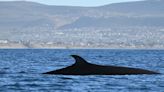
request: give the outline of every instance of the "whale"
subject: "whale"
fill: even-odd
[[[131,75],[146,74],[160,74],[160,73],[153,71],[137,68],[125,67],[121,66],[117,66],[109,65],[108,66],[93,64],[88,62],[84,59],[81,57],[77,55],[70,55],[75,59],[75,63],[67,67],[60,69],[47,72],[41,74],[51,74],[66,75]]]

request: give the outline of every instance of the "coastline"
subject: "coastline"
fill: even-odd
[[[5,44],[7,43],[2,44],[1,42],[0,47],[0,49],[116,49],[125,50],[123,49],[128,50],[164,50],[164,47],[162,46],[156,46],[156,45],[149,47],[151,46],[131,46],[127,45],[129,46],[123,45],[111,45],[113,44],[104,46],[102,45],[66,45],[62,44],[64,45],[56,44],[30,44],[30,45],[19,43],[9,43]]]

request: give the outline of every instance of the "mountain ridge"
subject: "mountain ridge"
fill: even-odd
[[[39,3],[20,1],[13,1],[9,2],[4,2],[7,4],[2,4],[4,3],[0,2],[0,10],[2,14],[0,19],[2,20],[5,19],[11,19],[6,21],[10,23],[13,19],[17,20],[21,20],[22,22],[27,19],[28,20],[33,19],[30,21],[35,21],[45,20],[50,21],[54,19],[55,19],[54,16],[58,18],[59,17],[61,18],[66,17],[70,17],[68,18],[72,19],[72,23],[76,21],[74,20],[80,19],[80,17],[93,17],[91,20],[96,17],[103,17],[101,18],[106,17],[112,18],[115,17],[119,19],[121,16],[129,18],[129,17],[138,16],[153,16],[151,17],[158,16],[162,16],[164,15],[164,11],[161,9],[164,9],[164,5],[158,5],[162,3],[158,1],[139,1],[123,3],[119,3],[111,4],[103,6],[97,7],[84,7],[60,6],[44,5]],[[55,24],[59,24],[57,22],[53,21],[51,22],[44,22],[47,24],[54,25],[55,28]],[[64,23],[63,25],[58,27],[58,28],[66,25]],[[157,5],[153,4],[155,3],[159,4]],[[26,17],[22,19],[20,17]],[[70,25],[70,22],[67,23]],[[154,6],[156,7],[151,7]],[[8,16],[9,18],[6,17]]]
[[[1,32],[0,36],[0,40],[7,40],[9,42],[13,42],[29,44],[41,43],[42,44],[60,44],[63,46],[86,46],[93,47],[91,46],[104,47],[110,47],[115,46],[122,47],[126,46],[139,48],[144,46],[153,47],[157,45],[157,47],[162,47],[164,43],[162,40],[164,37],[162,36],[164,27],[164,13],[163,9],[164,9],[163,1],[141,1],[118,3],[110,4],[102,6],[94,7],[89,7],[67,6],[58,6],[39,4],[41,3],[18,1],[14,1],[10,2],[0,2],[0,32]],[[35,45],[26,45],[31,47]],[[1,42],[7,42],[3,41]]]

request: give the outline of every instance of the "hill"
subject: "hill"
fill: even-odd
[[[146,1],[140,1],[120,3],[111,4],[97,7],[81,7],[65,6],[61,6],[45,5],[33,2],[17,1],[4,2],[0,2],[0,44],[6,41],[9,43],[15,43],[22,44],[28,47],[41,47],[45,45],[53,47],[55,46],[68,47],[81,47],[118,48],[164,48],[164,43],[162,39],[164,38],[163,34],[164,26],[164,4],[163,6],[164,1],[160,0],[148,0]]]

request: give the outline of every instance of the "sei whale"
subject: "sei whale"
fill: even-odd
[[[125,67],[119,66],[105,66],[93,64],[89,63],[84,59],[81,57],[77,55],[71,55],[75,60],[76,62],[72,65],[65,68],[59,69],[60,70],[55,70],[43,73],[44,74],[54,74],[69,75],[130,75],[145,74],[159,74],[158,72],[154,72],[154,71],[147,70],[136,68]]]

